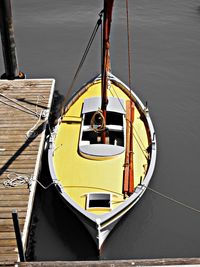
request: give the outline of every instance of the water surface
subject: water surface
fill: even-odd
[[[154,189],[200,210],[199,192],[200,184],[199,154],[200,148],[199,134],[200,128],[200,107],[199,103],[200,95],[200,0],[170,0],[166,1],[154,0],[129,0],[130,9],[132,66],[132,77],[134,89],[143,102],[148,101],[149,110],[156,130],[158,145],[158,156],[156,168],[150,186]],[[13,1],[13,8],[16,40],[20,69],[31,78],[55,78],[58,91],[64,95],[71,82],[77,66],[79,62],[102,7],[102,0],[89,0],[85,1],[77,0],[43,0]],[[120,222],[105,242],[101,259],[153,258],[170,257],[199,257],[200,237],[199,231],[200,219],[200,214],[182,207],[151,192],[147,191],[140,201]],[[29,256],[35,260],[75,260],[94,259],[98,258],[94,243],[87,232],[71,211],[68,210],[53,188],[45,191],[39,188],[36,197],[30,247],[32,251]],[[114,13],[111,43],[112,72],[127,84],[128,79],[125,5],[125,1],[116,0]],[[100,40],[98,36],[75,86],[74,91],[78,90],[79,86],[100,72]],[[42,179],[48,179],[45,170]],[[0,72],[3,73],[3,64],[1,64]]]

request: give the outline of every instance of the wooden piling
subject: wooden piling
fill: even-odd
[[[25,255],[23,246],[22,242],[21,233],[19,225],[19,222],[17,210],[13,210],[12,213],[13,223],[15,234],[17,245],[20,261],[21,262],[25,262]]]
[[[15,79],[17,76],[19,79],[19,70],[17,56],[16,47],[14,37],[13,21],[12,16],[11,4],[11,0],[1,0],[0,3],[0,28],[2,44],[3,55],[5,68],[5,73],[3,76],[3,78],[11,79]]]

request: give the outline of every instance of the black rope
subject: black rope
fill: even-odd
[[[86,48],[83,55],[78,67],[75,73],[74,77],[70,86],[68,90],[64,100],[63,105],[65,105],[72,90],[75,82],[80,71],[86,58],[91,46],[93,42],[100,25],[102,24],[103,9],[99,14],[99,18],[96,24],[89,40]]]

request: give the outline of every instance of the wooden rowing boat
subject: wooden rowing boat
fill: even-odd
[[[60,118],[49,139],[49,144],[48,155],[50,171],[52,179],[55,183],[59,193],[63,198],[67,206],[71,208],[84,224],[94,239],[99,250],[109,233],[123,215],[135,205],[145,191],[150,181],[154,170],[156,159],[156,140],[154,128],[149,115],[149,111],[131,89],[110,72],[109,41],[110,29],[112,13],[112,8],[114,0],[104,0],[103,25],[103,44],[102,73],[83,86],[71,99],[65,107],[64,113]]]

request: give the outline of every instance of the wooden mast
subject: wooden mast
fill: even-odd
[[[110,38],[110,32],[112,17],[112,12],[114,0],[104,0],[104,10],[103,29],[103,41],[102,70],[102,97],[101,110],[102,110],[105,121],[106,123],[106,109],[108,102],[107,92],[108,86],[108,73],[110,70],[110,57],[109,53],[110,43],[109,36]],[[106,135],[105,130],[102,134],[102,142],[105,143],[105,139]]]

